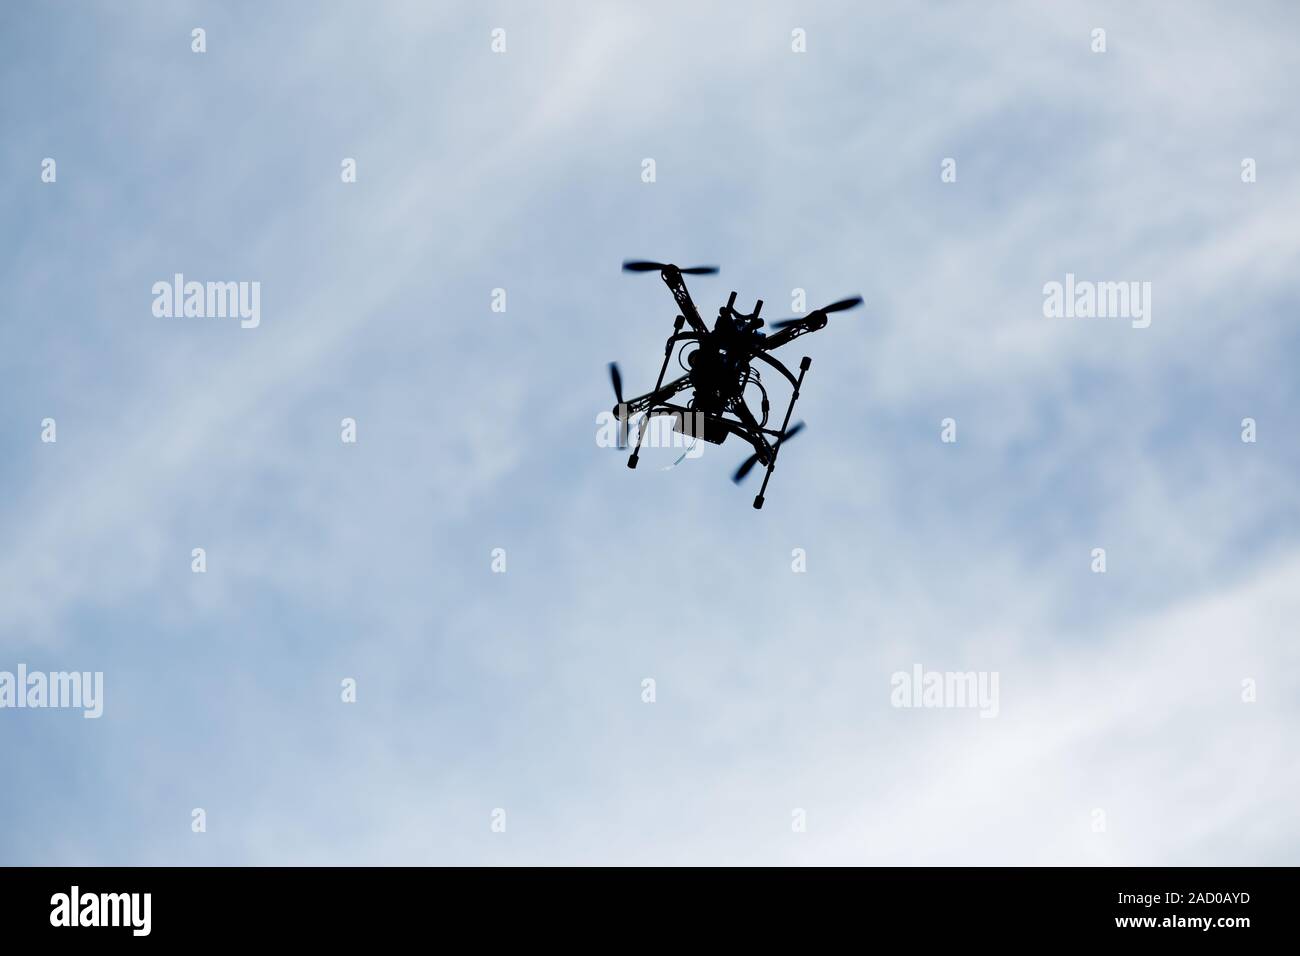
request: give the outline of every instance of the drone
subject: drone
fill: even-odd
[[[859,296],[843,299],[799,317],[781,320],[771,324],[772,335],[759,331],[766,323],[759,317],[764,302],[758,299],[751,314],[735,310],[736,291],[732,291],[726,305],[720,308],[712,330],[703,321],[685,285],[683,275],[717,275],[718,266],[680,267],[667,263],[633,260],[622,263],[625,273],[658,272],[673,295],[680,312],[665,346],[663,363],[653,391],[625,401],[618,363],[609,363],[609,372],[617,404],[612,411],[619,421],[620,448],[627,446],[628,421],[634,416],[644,416],[627,465],[636,469],[651,417],[672,415],[676,432],[720,446],[733,433],[754,448],[731,477],[738,485],[757,464],[766,468],[762,486],[752,504],[755,509],[763,508],[765,494],[778,454],[784,443],[805,427],[803,421],[790,426],[790,417],[812,359],[803,356],[797,377],[770,353],[801,336],[825,328],[830,314],[854,308],[864,300]],[[788,381],[793,389],[780,429],[769,427],[770,402],[755,362],[765,363]],[[664,384],[669,362],[679,342],[678,362],[687,373]],[[745,392],[754,385],[762,396],[758,415],[746,403]],[[676,396],[689,389],[694,395],[684,404]]]

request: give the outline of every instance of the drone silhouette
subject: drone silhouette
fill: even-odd
[[[864,301],[858,296],[841,300],[802,316],[772,323],[773,335],[759,331],[765,324],[759,316],[764,302],[758,299],[752,314],[739,313],[734,307],[737,293],[733,290],[726,305],[720,308],[712,330],[704,323],[686,287],[682,276],[718,274],[718,266],[678,267],[672,264],[636,260],[623,262],[623,271],[635,273],[658,271],[674,297],[681,312],[666,343],[663,363],[653,391],[626,401],[623,396],[622,377],[617,363],[609,363],[609,372],[617,403],[613,411],[619,422],[620,448],[626,447],[628,423],[633,416],[644,415],[636,443],[626,464],[635,469],[650,419],[656,416],[674,416],[674,430],[721,446],[730,433],[738,436],[755,449],[731,477],[738,485],[756,465],[765,465],[766,473],[752,507],[760,510],[782,444],[804,428],[804,423],[788,424],[811,358],[803,356],[798,377],[769,353],[805,334],[824,329],[830,314],[853,308]],[[765,363],[789,381],[793,389],[780,429],[768,428],[770,402],[754,361]],[[664,379],[675,345],[681,342],[677,361],[687,373],[665,384]],[[756,416],[745,401],[745,391],[754,384],[761,394],[760,414]],[[685,405],[669,400],[690,388],[694,395]]]

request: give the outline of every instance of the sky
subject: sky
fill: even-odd
[[[1300,132],[1294,117],[1299,13],[1292,4],[829,3],[14,3],[0,9],[0,398],[0,670],[103,672],[103,716],[66,709],[0,709],[0,863],[127,865],[1273,865],[1298,863],[1300,526],[1296,302],[1300,244]],[[729,296],[772,319],[858,293],[866,302],[781,352],[813,360],[794,417],[809,424],[781,457],[761,511],[727,478],[749,451],[734,440],[667,469],[679,452],[648,451],[635,472],[596,436],[613,401],[605,365],[619,361],[629,395],[650,389],[677,309],[657,277],[619,272],[627,257],[722,267],[688,284],[706,321]],[[1151,283],[1151,322],[1044,316],[1044,285],[1079,279]],[[260,322],[154,315],[154,282],[260,282]],[[966,707],[894,707],[894,674],[922,671],[997,675],[997,716]]]

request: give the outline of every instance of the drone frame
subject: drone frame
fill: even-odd
[[[803,356],[797,378],[782,362],[767,353],[802,334],[818,330],[826,325],[826,317],[815,313],[793,323],[766,341],[762,348],[753,352],[747,361],[760,360],[777,370],[793,387],[780,430],[767,428],[754,418],[741,396],[737,406],[725,408],[713,416],[667,400],[692,385],[689,373],[665,385],[663,380],[677,342],[699,341],[710,334],[687,290],[680,270],[671,264],[661,269],[661,276],[682,310],[674,321],[674,331],[666,341],[663,362],[653,390],[645,395],[617,406],[621,437],[625,439],[628,422],[634,413],[645,415],[626,466],[635,469],[650,420],[656,416],[673,415],[684,435],[694,434],[687,421],[698,416],[704,418],[704,427],[711,425],[728,433],[737,435],[754,447],[758,460],[766,465],[762,485],[753,502],[755,510],[763,507],[766,491],[782,444],[789,432],[789,423],[805,375],[811,364],[811,357]],[[741,318],[756,319],[763,305],[759,299],[753,314]],[[732,309],[736,295],[733,290],[727,308]],[[735,420],[725,417],[728,411],[737,416]],[[692,331],[681,331],[688,322]]]

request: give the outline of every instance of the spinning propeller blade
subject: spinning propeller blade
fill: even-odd
[[[860,295],[840,300],[822,308],[817,309],[805,316],[785,319],[772,324],[770,328],[777,329],[784,328],[802,321],[812,316],[819,314],[825,315],[854,308],[864,302]]]
[[[669,268],[674,268],[671,264],[648,261],[634,260],[625,260],[622,267],[624,272],[637,272],[660,271]],[[706,275],[717,274],[720,269],[716,266],[697,266],[677,269],[681,274],[698,275]]]
[[[623,404],[622,383],[621,374],[617,363],[611,362],[608,367],[611,381],[618,404]]]
[[[627,420],[624,416],[625,411],[624,404],[621,372],[616,362],[610,362],[608,367],[612,386],[615,394],[619,416],[619,429],[616,447],[623,450],[627,445],[628,439],[628,427]]]
[[[753,454],[742,463],[732,477],[734,483],[739,484],[748,474],[753,467],[758,461],[758,454]]]
[[[862,296],[855,296],[849,298],[843,299],[817,310],[824,313],[832,313],[851,309],[863,303]]]
[[[759,461],[759,457],[756,452],[748,458],[741,464],[732,477],[734,483],[739,484],[748,474]],[[776,447],[788,440],[804,428],[804,422],[798,422],[787,430],[784,437]]]

